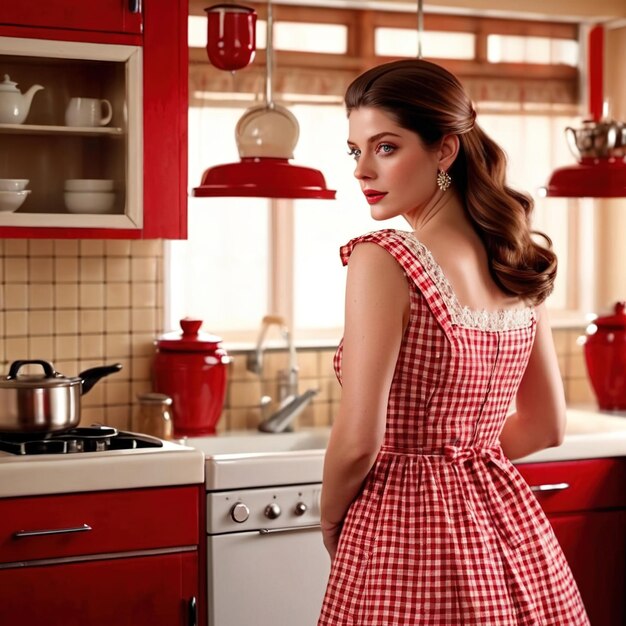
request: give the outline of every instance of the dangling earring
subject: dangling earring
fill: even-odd
[[[439,189],[444,192],[450,187],[452,180],[449,174],[443,170],[439,169],[437,175],[436,181]]]

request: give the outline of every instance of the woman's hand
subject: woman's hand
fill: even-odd
[[[342,523],[334,523],[323,521],[321,521],[321,525],[324,545],[330,555],[331,563],[334,560],[342,527]]]

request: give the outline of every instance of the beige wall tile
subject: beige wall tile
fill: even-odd
[[[107,283],[104,285],[106,305],[107,308],[124,308],[128,309],[130,306],[130,285],[127,283]]]
[[[11,361],[30,358],[28,356],[28,339],[24,337],[17,338],[7,338],[5,341],[6,360]]]
[[[104,334],[83,334],[85,335],[80,335],[79,344],[81,359],[96,359],[104,354]]]
[[[320,374],[319,369],[319,364],[318,353],[313,351],[301,351],[297,353],[297,362],[299,369],[299,378],[318,378]]]
[[[50,309],[54,304],[54,290],[51,284],[31,284],[28,287],[28,305],[30,310],[37,309]]]
[[[58,361],[60,357],[64,360],[70,359],[76,361],[79,357],[79,344],[77,335],[56,335],[55,340],[55,361]]]
[[[582,349],[581,344],[581,339],[585,334],[584,329],[575,329],[571,330],[568,330],[568,353],[573,354],[578,353]]]
[[[77,257],[80,249],[78,240],[54,240],[54,253],[57,258],[65,256]]]
[[[334,370],[333,361],[336,350],[324,350],[319,352],[320,366],[320,376],[330,376],[335,377],[335,372]]]
[[[28,340],[28,358],[33,359],[42,359],[50,361],[54,361],[54,338],[51,336],[31,336]]]
[[[569,356],[568,368],[567,372],[569,378],[583,378],[587,376],[587,368],[583,353],[578,354],[573,354]]]
[[[260,381],[252,381],[248,382],[234,382],[230,384],[229,395],[229,408],[252,407],[259,407],[263,393]]]
[[[54,272],[54,267],[53,258],[48,256],[43,256],[41,257],[34,257],[30,258],[28,263],[29,279],[30,283],[52,283]]]
[[[147,333],[133,332],[133,350],[132,357],[151,356],[155,353],[154,342],[154,333]]]
[[[108,309],[104,320],[106,332],[116,333],[117,332],[130,332],[130,322],[131,318],[129,309]]]
[[[154,309],[157,304],[155,283],[134,282],[131,292],[131,306],[133,309],[138,308],[150,308]]]
[[[131,240],[131,255],[133,258],[142,257],[157,258],[162,257],[163,251],[163,240]]]
[[[568,379],[566,388],[567,392],[567,401],[571,404],[583,404],[594,403],[596,402],[595,395],[590,383],[587,378]]]
[[[567,353],[569,346],[569,335],[567,330],[563,329],[553,329],[552,334],[553,338],[557,355],[563,355]]]
[[[16,256],[28,256],[28,240],[16,239],[8,239],[4,241],[4,251],[5,257]]]
[[[80,259],[79,264],[80,280],[83,282],[87,282],[100,283],[104,281],[105,273],[105,262],[103,258],[99,257],[85,257]]]
[[[137,357],[132,360],[131,373],[131,380],[151,381],[152,374],[153,358],[151,357]],[[151,386],[150,384],[146,390],[151,390]]]
[[[75,283],[71,284],[54,284],[54,297],[55,307],[58,309],[69,309],[76,310],[79,305],[79,285]]]
[[[123,431],[130,429],[130,408],[124,405],[125,406],[107,406],[104,411],[105,419],[106,424]]]
[[[20,257],[9,257],[4,260],[4,269],[5,279],[7,283],[28,283],[28,262],[26,258]]]
[[[51,257],[54,252],[54,244],[53,240],[38,239],[34,239],[29,241],[28,249],[28,253],[30,257]]]
[[[128,405],[131,400],[131,389],[129,381],[122,381],[118,382],[111,379],[106,381],[105,389],[106,405]]]
[[[78,258],[74,257],[57,257],[54,261],[54,275],[56,283],[78,283],[80,275],[79,262]]]
[[[278,371],[282,369],[287,369],[289,364],[289,356],[287,351],[273,351],[271,352],[266,352],[263,358],[263,377],[269,379],[278,377]]]
[[[55,332],[61,335],[78,334],[78,310],[74,309],[64,310],[56,310],[54,316]]]
[[[87,393],[81,396],[81,408],[86,407],[98,407],[103,405],[105,398],[104,389],[104,385],[103,381],[99,381]]]
[[[4,284],[4,306],[6,310],[26,310],[28,306],[28,284]]]
[[[5,325],[5,337],[25,337],[28,332],[28,326],[27,322],[28,318],[24,311],[8,311],[4,313]]]
[[[104,307],[104,285],[95,283],[83,283],[79,285],[79,303],[82,308],[99,308]]]
[[[105,336],[105,353],[107,358],[118,357],[129,357],[132,351],[132,338],[129,332],[125,333],[107,333]]]
[[[107,282],[128,282],[130,279],[130,259],[126,257],[110,257],[106,259],[105,266],[105,277]]]
[[[107,257],[124,256],[128,257],[131,253],[131,242],[128,240],[105,240],[105,252]]]
[[[50,336],[54,334],[54,311],[50,309],[48,310],[33,310],[28,312],[25,317],[27,318],[28,332],[31,336],[39,336],[46,335]]]
[[[258,380],[258,375],[247,370],[247,363],[246,354],[237,354],[232,357],[233,360],[229,367],[229,380],[236,381],[251,381]]]
[[[147,308],[143,308],[131,309],[131,331],[140,333],[149,332],[156,335],[157,331],[157,324],[156,313],[153,309]]]
[[[104,333],[104,309],[84,309],[80,311],[79,320],[80,333]]]
[[[131,259],[131,277],[133,281],[156,281],[157,277],[157,268],[159,264],[158,259],[149,257],[148,258],[140,257]]]
[[[100,240],[81,240],[79,246],[80,253],[79,251],[80,256],[87,257],[100,256],[104,256],[104,241]]]

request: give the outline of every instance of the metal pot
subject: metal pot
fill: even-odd
[[[83,371],[76,377],[70,378],[58,373],[50,362],[43,360],[18,360],[11,364],[8,375],[0,379],[0,432],[23,433],[63,431],[77,426],[80,421],[80,396],[88,392],[98,380],[105,376],[119,371],[123,367],[119,363],[112,365],[96,367]],[[26,365],[42,365],[43,375],[20,374],[20,369]]]

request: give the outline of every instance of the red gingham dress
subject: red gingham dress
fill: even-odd
[[[394,625],[456,626],[588,626],[588,619],[573,577],[554,534],[533,493],[500,448],[499,435],[526,366],[535,335],[536,319],[533,307],[494,312],[477,312],[461,306],[432,254],[411,233],[386,229],[354,239],[340,249],[344,266],[356,244],[371,241],[386,249],[404,269],[410,289],[410,318],[402,342],[389,395],[385,440],[360,492],[347,513],[331,572],[318,626],[390,626]],[[335,369],[341,381],[341,344],[335,357]]]

